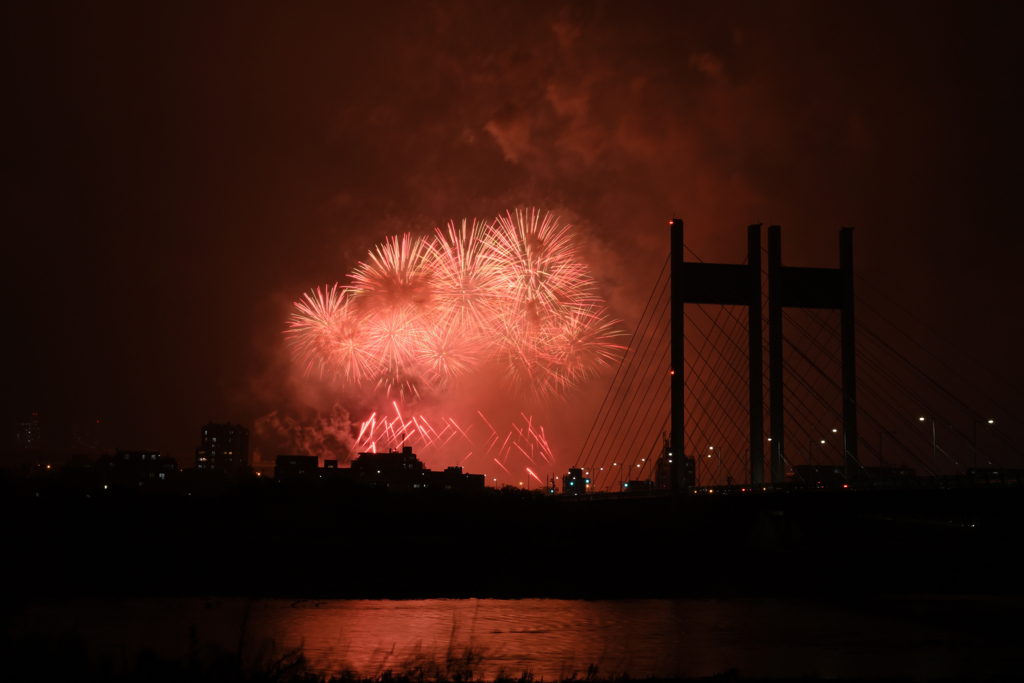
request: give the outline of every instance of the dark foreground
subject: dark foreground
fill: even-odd
[[[391,494],[351,486],[289,487],[270,481],[255,481],[221,490],[140,494],[127,488],[92,492],[9,479],[0,485],[0,513],[10,587],[23,596],[218,596],[347,598],[528,597],[587,598],[797,596],[845,598],[859,594],[1020,594],[1022,586],[1017,558],[1024,522],[1024,488],[887,491],[836,491],[575,501],[511,491],[474,496]]]
[[[0,640],[0,655],[5,663],[3,679],[13,681],[51,681],[83,683],[185,682],[194,683],[216,683],[229,681],[237,683],[472,683],[485,680],[475,676],[476,656],[469,650],[448,654],[439,659],[421,660],[381,671],[374,676],[364,677],[347,670],[329,673],[313,670],[300,650],[285,652],[266,651],[254,663],[242,663],[240,653],[196,648],[184,659],[168,659],[145,651],[123,666],[108,659],[97,659],[89,656],[80,641],[70,636],[54,640]],[[817,675],[765,678],[740,676],[735,669],[706,677],[632,678],[628,676],[602,677],[598,667],[591,666],[582,671],[570,671],[564,678],[551,679],[552,683],[624,683],[628,681],[644,681],[648,683],[671,683],[689,681],[771,681],[775,683],[819,681],[891,683],[917,681],[1019,681],[1019,672],[972,676],[963,674],[926,679],[905,677],[823,678]],[[488,680],[494,683],[540,683],[530,671],[513,674],[504,674]]]

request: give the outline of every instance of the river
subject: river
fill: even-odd
[[[201,648],[237,652],[240,642],[245,659],[301,648],[314,669],[330,673],[348,669],[365,676],[445,665],[450,653],[455,663],[469,663],[476,677],[491,679],[502,674],[518,677],[526,671],[546,680],[585,675],[593,665],[598,676],[706,676],[734,669],[746,677],[818,675],[829,677],[907,676],[917,679],[963,675],[1005,674],[1024,670],[1019,652],[1022,598],[885,598],[826,603],[779,599],[591,601],[538,600],[304,601],[221,599],[87,599],[26,603],[7,614],[7,636],[77,634],[93,655],[126,665],[145,648],[170,658],[189,656],[191,626]]]

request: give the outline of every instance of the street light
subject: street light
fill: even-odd
[[[975,463],[975,467],[977,467],[978,452],[978,443],[977,426],[981,421],[976,419],[972,420],[973,436],[973,446]],[[993,425],[995,420],[989,419],[985,421],[988,425]]]
[[[931,417],[933,442],[933,475],[938,477],[937,462],[937,441],[935,419]],[[923,422],[927,419],[923,416],[919,417],[919,421]]]
[[[718,449],[719,469],[719,475],[716,481],[716,485],[719,485],[721,481],[722,471],[722,461],[721,448]],[[717,447],[709,446],[709,451],[713,451]],[[713,455],[708,454],[709,459]]]

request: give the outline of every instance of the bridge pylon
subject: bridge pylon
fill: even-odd
[[[687,303],[746,306],[748,310],[748,323],[750,408],[749,471],[751,484],[764,483],[762,312],[761,224],[748,226],[748,256],[746,265],[685,262],[684,224],[682,220],[674,219],[671,223],[671,290],[672,380],[671,385],[673,446],[678,456],[685,452],[684,342],[685,322],[683,305]],[[679,475],[673,474],[673,482],[678,482]],[[678,458],[674,465],[683,462]]]
[[[749,476],[752,485],[764,483],[764,411],[763,386],[761,224],[748,226],[748,261],[744,265],[685,262],[684,221],[675,219],[670,222],[671,238],[672,443],[675,456],[672,484],[674,490],[681,490],[682,465],[685,448],[685,421],[684,304],[747,306],[748,313],[749,395],[750,418],[749,435]],[[770,408],[770,479],[772,483],[785,483],[785,430],[782,317],[784,308],[811,308],[841,310],[842,411],[843,415],[844,470],[847,480],[858,465],[855,336],[852,227],[840,230],[840,269],[784,267],[781,260],[781,227],[774,225],[768,228],[768,301]]]

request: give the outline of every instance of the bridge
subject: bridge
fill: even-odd
[[[747,255],[742,264],[706,263],[686,245],[683,220],[670,222],[670,250],[569,477],[579,478],[577,491],[621,495],[645,492],[740,493],[798,488],[933,487],[1020,485],[1024,460],[1019,437],[1023,425],[1015,405],[1006,405],[995,397],[1024,398],[1021,391],[875,285],[854,273],[854,228],[840,229],[838,268],[792,266],[783,263],[781,226],[750,225],[747,230]]]

